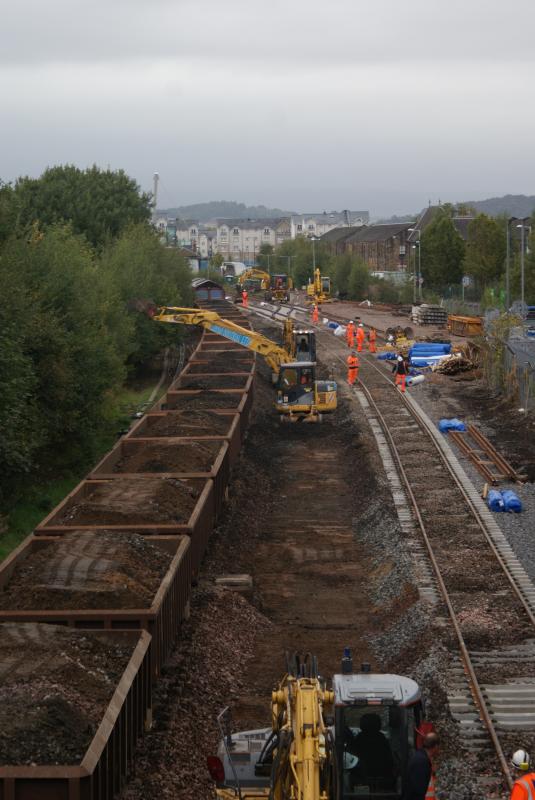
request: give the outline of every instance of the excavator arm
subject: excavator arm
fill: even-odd
[[[184,307],[172,307],[166,306],[158,308],[152,316],[154,320],[166,323],[200,326],[224,337],[243,347],[256,352],[264,358],[274,374],[279,375],[281,364],[294,362],[291,354],[258,332],[242,327],[231,321],[221,318],[216,312]]]

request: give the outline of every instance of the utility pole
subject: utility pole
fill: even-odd
[[[157,203],[158,186],[159,178],[159,173],[155,172],[153,176],[153,204],[152,202],[153,208],[153,225],[156,221]]]

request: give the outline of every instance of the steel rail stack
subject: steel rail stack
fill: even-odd
[[[224,502],[230,476],[247,429],[253,398],[255,355],[217,335],[204,331],[194,352],[163,398],[144,415],[86,477],[38,526],[0,566],[0,629],[16,638],[28,631],[70,630],[74,636],[99,637],[99,641],[118,642],[131,650],[129,662],[81,762],[62,765],[5,763],[0,768],[0,800],[36,800],[53,797],[58,800],[110,800],[121,790],[132,769],[136,740],[151,723],[151,688],[180,632],[180,624],[188,616],[192,583],[196,578],[213,529]],[[128,575],[126,561],[120,561],[126,546],[142,554],[147,546],[156,559],[166,559],[160,583],[151,600],[141,599],[137,608],[122,604],[119,588],[101,609],[94,599],[103,588],[99,583],[108,568],[112,576]],[[51,607],[36,601],[32,607],[33,592],[12,591],[18,579],[35,574],[36,597],[45,596]],[[204,304],[246,327],[251,327],[243,313],[228,303]],[[72,609],[52,601],[63,591],[74,600]]]

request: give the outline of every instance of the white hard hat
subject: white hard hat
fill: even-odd
[[[363,323],[359,323],[359,327],[363,327]]]
[[[351,322],[349,323],[354,324],[354,321],[352,320],[349,321]]]
[[[530,756],[528,752],[522,749],[518,749],[513,755],[511,760],[511,764],[517,769],[523,771],[527,771],[530,766]]]
[[[403,361],[403,357],[402,356],[398,356],[397,359],[398,363],[399,362]]]
[[[358,762],[358,757],[351,753],[346,750],[343,757],[344,769],[349,770],[353,769],[357,766]]]

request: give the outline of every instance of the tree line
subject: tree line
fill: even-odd
[[[114,419],[115,401],[129,373],[178,337],[177,331],[156,324],[132,308],[132,300],[147,299],[163,304],[187,304],[191,302],[191,275],[187,261],[177,251],[163,247],[149,224],[152,201],[125,172],[64,166],[47,169],[39,179],[21,178],[13,184],[0,184],[0,279],[4,301],[0,307],[0,509],[6,511],[17,496],[17,491],[35,479],[39,480],[91,462],[98,434]]]

